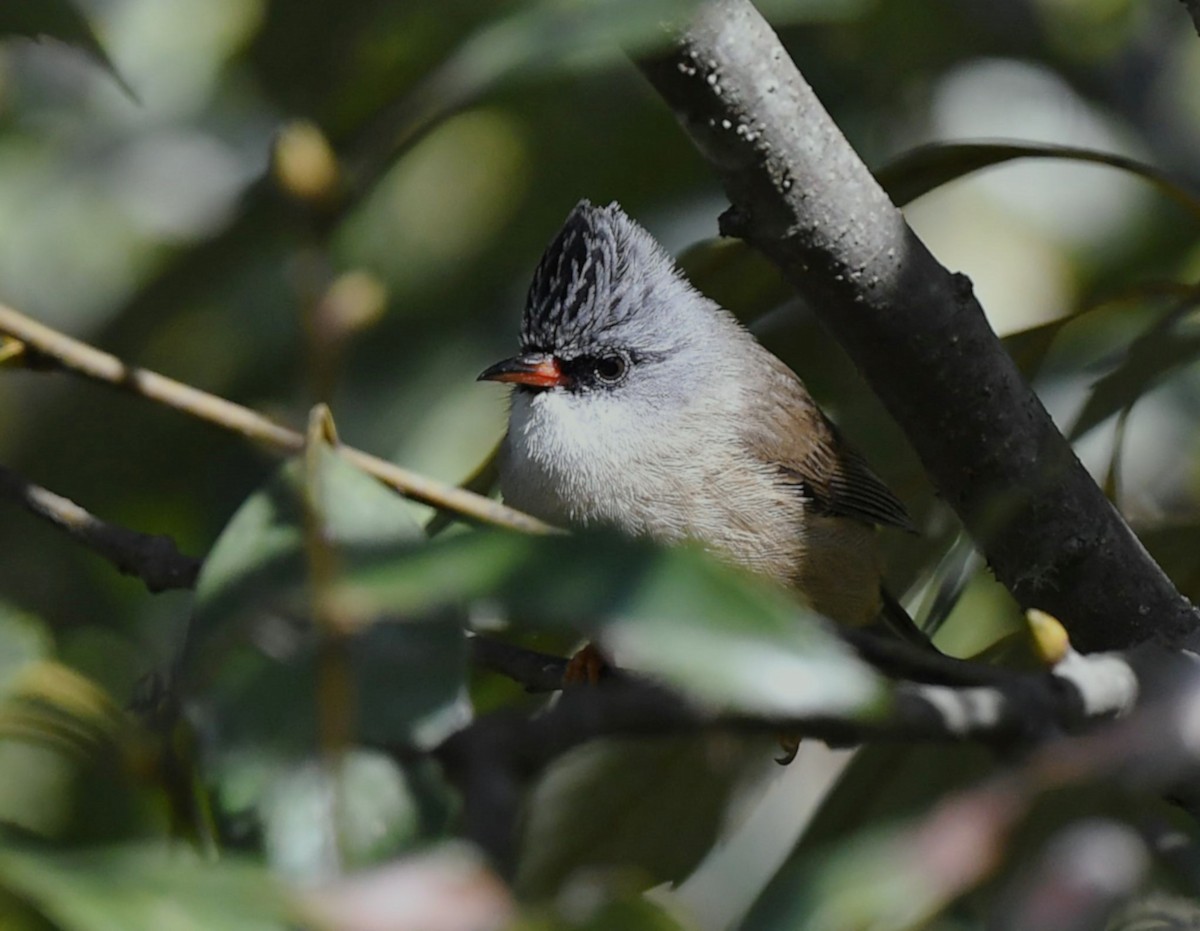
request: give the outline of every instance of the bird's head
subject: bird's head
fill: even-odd
[[[599,208],[584,200],[576,206],[544,254],[534,274],[523,316],[520,353],[488,368],[478,378],[515,384],[519,393],[574,395],[580,403],[621,397],[639,406],[660,406],[694,389],[721,365],[723,340],[714,337],[730,328],[731,317],[696,291],[678,271],[668,253],[615,203]]]

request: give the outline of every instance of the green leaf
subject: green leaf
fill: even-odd
[[[593,905],[589,914],[581,918],[577,916],[578,909],[569,909],[573,913],[568,920],[561,919],[550,926],[555,931],[683,931],[684,926],[661,906],[643,897],[628,895],[606,899]]]
[[[0,600],[0,697],[4,696],[23,669],[32,663],[49,657],[53,651],[52,637],[40,619],[5,602]]]
[[[1129,409],[1147,392],[1175,372],[1195,362],[1200,356],[1200,329],[1179,309],[1166,315],[1132,343],[1117,366],[1095,382],[1087,400],[1068,433],[1068,439],[1077,440],[1113,415]]]
[[[197,606],[184,658],[185,690],[215,718],[222,736],[223,792],[240,780],[237,808],[254,809],[271,789],[272,779],[247,780],[235,763],[249,748],[263,755],[262,766],[274,773],[287,770],[295,785],[305,785],[303,771],[321,742],[318,726],[333,714],[342,739],[384,745],[434,746],[469,717],[466,689],[467,646],[461,625],[452,614],[390,619],[364,618],[361,625],[334,634],[314,622],[312,566],[327,563],[331,582],[365,559],[384,560],[422,536],[409,504],[345,461],[335,450],[320,446],[310,457],[289,462],[236,512],[205,564],[198,581]],[[437,807],[440,780],[423,780],[406,804]],[[321,520],[319,544],[306,528],[308,502]],[[324,595],[324,611],[339,624],[347,617]],[[390,844],[408,836],[398,822],[384,831]],[[373,814],[377,826],[391,823],[394,809]],[[337,846],[337,841],[315,829],[313,843]],[[366,850],[362,839],[345,838],[352,853]],[[364,771],[356,762],[341,776],[353,780]],[[375,796],[382,805],[386,791]]]
[[[857,753],[797,843],[739,927],[741,931],[764,931],[784,927],[871,927],[879,930],[911,927],[914,909],[923,916],[936,894],[924,878],[928,865],[895,842],[906,824],[930,810],[948,791],[967,785],[993,770],[993,752],[977,746],[877,746],[865,747]]]
[[[898,208],[944,185],[972,173],[1018,159],[1047,158],[1106,165],[1144,179],[1200,218],[1200,197],[1154,167],[1123,156],[1083,148],[1031,142],[1001,141],[940,143],[930,144],[904,153],[874,172],[877,180]],[[678,259],[682,269],[703,293],[739,314],[745,323],[795,296],[776,269],[743,241],[716,238],[692,244]],[[1038,334],[1021,340],[1021,348],[1032,353],[1027,365],[1035,366],[1064,321],[1056,320],[1043,325]]]
[[[607,65],[620,58],[653,52],[671,40],[670,24],[685,24],[695,12],[696,0],[539,0],[518,6],[509,15],[495,19],[470,38],[448,62],[442,79],[452,86],[462,83],[481,89],[491,83],[511,75],[552,73],[561,69],[577,70]],[[773,18],[778,22],[800,22],[854,17],[864,6],[864,0],[789,0],[774,3]]]
[[[230,627],[267,605],[278,606],[281,598],[295,604],[297,593],[307,587],[309,566],[305,535],[307,475],[305,462],[297,457],[282,466],[268,482],[245,501],[227,525],[209,553],[197,581],[195,617],[188,634],[188,652],[201,651],[208,641],[228,636]],[[343,564],[356,560],[361,553],[377,552],[423,536],[412,505],[326,447],[317,456],[316,476],[312,476],[316,511],[323,515],[323,542],[334,550]]]
[[[678,258],[678,264],[693,285],[708,297],[737,315],[743,323],[749,325],[757,318],[795,296],[795,291],[774,264],[740,240],[724,238],[714,238],[700,241],[688,247]]]
[[[494,531],[481,531],[411,547],[371,566],[364,563],[349,572],[337,596],[344,609],[362,612],[367,616],[408,616],[478,602],[527,623],[592,638],[621,665],[662,679],[709,706],[782,716],[872,713],[881,694],[875,673],[845,647],[820,618],[796,603],[787,593],[759,578],[729,567],[693,547],[667,549],[604,534],[535,538]]]
[[[432,833],[427,822],[430,779],[421,780],[419,768],[408,773],[389,757],[374,751],[351,750],[334,763],[311,761],[281,769],[277,777],[268,785],[259,802],[267,856],[273,867],[293,878],[315,878],[335,872],[339,866],[349,868],[372,865],[396,855]]]
[[[599,70],[632,57],[651,54],[671,40],[670,23],[685,24],[697,6],[693,0],[534,0],[509,7],[506,13],[487,20],[408,94],[398,111],[402,116],[389,133],[394,143],[386,153],[369,153],[362,166],[371,174],[448,115],[461,110],[499,86],[552,77],[556,74]],[[867,5],[865,0],[782,0],[773,4],[774,22],[823,21],[854,18]]]
[[[0,823],[18,826],[24,831],[44,837],[82,837],[126,838],[157,823],[151,804],[120,763],[129,733],[127,717],[111,695],[93,681],[50,657],[49,635],[32,616],[0,606]]]
[[[79,48],[107,71],[125,92],[136,99],[136,95],[118,71],[102,45],[90,23],[71,0],[6,0],[0,6],[0,40],[12,35],[54,40]]]
[[[0,888],[28,903],[63,931],[128,931],[135,928],[170,928],[174,931],[263,931],[295,927],[295,910],[270,875],[260,867],[228,858],[219,863],[204,863],[185,848],[150,844],[61,853],[10,846],[0,846]]]
[[[997,141],[937,143],[917,148],[900,156],[875,172],[877,179],[897,206],[903,206],[945,184],[969,174],[1010,161],[1027,158],[1050,158],[1104,165],[1133,174],[1155,185],[1159,190],[1200,218],[1200,198],[1158,169],[1124,156],[1077,147],[1031,142]]]
[[[691,873],[719,839],[731,808],[740,797],[779,771],[772,758],[779,748],[771,738],[737,738],[727,735],[601,740],[582,746],[554,763],[540,780],[528,801],[516,882],[523,895],[548,898],[583,868],[620,873],[629,885],[642,889],[664,882],[678,883]]]

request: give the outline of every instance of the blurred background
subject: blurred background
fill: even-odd
[[[0,45],[0,298],[25,313],[137,363],[298,424],[314,399],[330,400],[343,440],[441,478],[459,481],[489,452],[503,428],[504,396],[473,376],[513,347],[526,284],[542,248],[577,199],[618,200],[676,253],[713,235],[724,200],[711,175],[614,41],[644,41],[679,2],[540,3],[209,0],[91,0],[79,4],[116,73],[75,44],[11,39]],[[1197,587],[1189,526],[1196,503],[1195,378],[1186,310],[1156,327],[1181,299],[1142,291],[1147,281],[1192,281],[1197,263],[1194,218],[1143,180],[1110,168],[1061,160],[1003,166],[943,187],[910,206],[911,223],[948,267],[968,273],[1001,335],[1037,328],[1038,390],[1068,428],[1102,376],[1124,367],[1079,448],[1102,479],[1120,439],[1119,504],[1159,548],[1180,585]],[[927,141],[1002,138],[1076,145],[1135,157],[1194,187],[1200,173],[1200,44],[1179,3],[1063,0],[993,3],[896,0],[800,0],[765,4],[810,83],[872,168]],[[174,537],[185,551],[202,556],[239,502],[269,473],[271,458],[248,444],[160,408],[67,378],[8,372],[0,385],[0,461],[112,521]],[[929,543],[893,557],[897,588],[908,591],[956,532],[952,518],[930,510],[930,496],[904,442],[828,339],[763,266],[708,262],[696,280],[749,321],[784,307],[760,326],[923,521]],[[171,595],[155,598],[4,501],[0,505],[0,600],[45,619],[62,643],[105,629],[162,655],[185,602]],[[49,3],[36,30],[74,37]],[[1129,345],[1148,332],[1152,343],[1130,363]]]
[[[473,0],[82,0],[45,4],[34,23],[0,21],[0,32],[48,33],[68,42],[7,36],[0,43],[0,302],[118,356],[300,426],[314,401],[329,401],[343,441],[447,481],[460,482],[492,451],[505,423],[504,393],[474,376],[513,349],[526,286],[542,249],[578,199],[619,202],[677,255],[701,287],[742,316],[794,369],[915,514],[923,538],[888,541],[891,583],[918,616],[934,610],[938,587],[963,591],[940,636],[943,648],[968,655],[1014,623],[1016,608],[960,540],[957,521],[935,498],[905,441],[829,337],[766,265],[713,239],[725,200],[710,173],[617,43],[650,44],[660,20],[689,6],[679,0],[488,2]],[[1200,596],[1200,384],[1193,284],[1200,269],[1196,212],[1132,173],[1070,159],[1015,161],[947,184],[908,205],[909,221],[947,267],[969,275],[990,317],[1087,463],[1177,583],[1192,598]],[[872,169],[933,141],[1006,139],[1084,147],[1136,159],[1200,193],[1200,40],[1180,3],[1165,0],[776,0],[760,4],[842,130]],[[121,525],[172,536],[185,552],[203,557],[240,503],[274,471],[273,454],[164,408],[66,376],[11,370],[0,373],[0,463]],[[188,593],[155,595],[6,501],[0,499],[0,616],[35,619],[62,657],[126,701],[137,678],[172,658],[192,604]]]

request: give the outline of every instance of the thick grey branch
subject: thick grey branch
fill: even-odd
[[[1197,628],[1197,611],[1181,597],[1090,478],[993,334],[968,280],[943,268],[913,233],[819,103],[768,25],[747,0],[716,0],[704,6],[694,25],[664,57],[642,63],[642,68],[721,179],[734,207],[723,218],[723,230],[746,239],[775,263],[811,303],[906,432],[942,495],[960,516],[994,569],[1022,606],[1044,609],[1065,621],[1076,645],[1089,650],[1119,648],[1156,636],[1175,642]]]
[[[188,589],[194,586],[201,564],[199,560],[181,553],[171,538],[164,535],[149,535],[103,521],[68,499],[26,480],[6,467],[0,466],[0,493],[20,503],[30,512],[57,527],[110,562],[121,572],[141,579],[149,591],[155,593],[171,589]]]

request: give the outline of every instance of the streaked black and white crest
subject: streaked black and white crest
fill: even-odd
[[[645,230],[628,217],[616,203],[599,208],[584,199],[574,208],[541,259],[532,279],[522,323],[521,343],[524,350],[553,351],[566,354],[585,353],[604,341],[605,332],[619,326],[645,304],[654,273],[666,270],[671,279],[676,275],[671,259]]]

